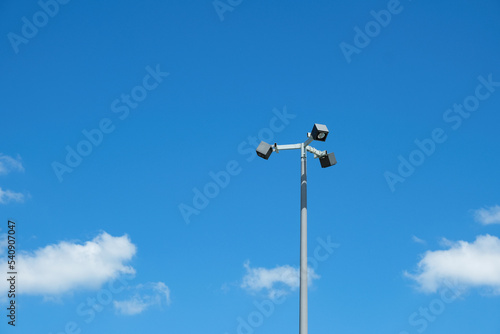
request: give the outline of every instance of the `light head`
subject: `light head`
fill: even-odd
[[[321,141],[325,141],[327,136],[329,132],[327,127],[326,126],[326,125],[315,123],[311,132],[311,136],[314,140]]]
[[[256,151],[257,155],[262,158],[267,160],[270,156],[273,150],[273,149],[271,145],[263,141],[261,141],[261,142],[257,148]]]
[[[336,164],[337,162],[337,161],[333,152],[320,157],[320,159],[321,167],[324,168],[332,166]]]

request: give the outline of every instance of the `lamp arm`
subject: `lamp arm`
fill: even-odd
[[[327,155],[327,151],[320,151],[310,146],[308,146],[306,147],[307,151],[308,151],[314,154],[314,158],[320,158]]]

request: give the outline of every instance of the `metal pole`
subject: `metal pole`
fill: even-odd
[[[307,303],[308,305],[307,286],[307,156],[306,143],[301,144],[301,199],[300,222],[300,298],[299,321],[299,334],[308,334],[308,310]]]

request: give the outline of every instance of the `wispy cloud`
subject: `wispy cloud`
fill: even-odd
[[[488,235],[477,236],[475,241],[471,243],[464,241],[452,242],[448,241],[448,249],[443,250],[429,251],[425,253],[422,259],[418,264],[416,274],[404,273],[409,277],[416,281],[420,288],[425,292],[435,292],[446,285],[446,282],[452,282],[456,285],[466,288],[481,287],[492,289],[495,293],[500,293],[500,239],[494,236]]]
[[[500,205],[496,205],[488,208],[482,208],[474,211],[474,217],[476,221],[484,225],[495,224],[500,224]]]
[[[3,190],[0,186],[0,204],[6,204],[10,202],[23,202],[25,198],[25,197],[22,193],[14,192],[10,190]]]
[[[23,252],[18,254],[18,272],[22,274],[22,286],[21,293],[46,296],[63,294],[79,289],[99,289],[104,283],[116,278],[122,274],[134,274],[136,270],[124,264],[136,254],[136,247],[126,235],[119,237],[115,237],[103,232],[93,239],[82,244],[71,242],[61,242],[57,244],[49,245],[32,252]],[[7,267],[5,262],[0,262],[2,269]]]
[[[23,172],[24,168],[22,164],[21,157],[18,155],[16,158],[0,153],[0,175],[6,175],[13,171]],[[0,204],[6,204],[10,202],[24,202],[25,196],[21,193],[12,191],[7,189],[5,190],[0,187]]]
[[[426,244],[426,241],[417,237],[418,236],[413,235],[412,238],[413,242],[420,244]]]
[[[125,315],[136,315],[141,313],[153,306],[161,307],[164,304],[169,306],[171,302],[170,295],[170,289],[162,282],[157,282],[155,283],[142,284],[133,288],[134,292],[133,296],[128,299],[120,301],[114,301],[113,304],[116,312]]]
[[[19,155],[15,158],[0,153],[0,175],[4,175],[9,173],[12,171],[20,171],[20,172],[24,171],[24,167],[23,167],[21,158]]]
[[[273,299],[278,298],[295,290],[299,287],[299,279],[300,269],[288,265],[278,266],[271,269],[261,268],[251,268],[248,260],[244,265],[247,272],[243,279],[241,286],[251,292],[255,292],[266,291],[269,298]],[[312,268],[308,268],[308,284],[310,285],[314,279],[321,278],[314,271]]]
[[[0,256],[1,256],[6,252],[8,244],[8,240],[7,235],[6,233],[0,233]],[[0,230],[1,232],[1,228]]]

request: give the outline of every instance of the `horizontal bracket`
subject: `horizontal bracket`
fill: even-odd
[[[275,143],[273,147],[274,151],[278,153],[279,153],[280,150],[288,150],[299,149],[301,148],[301,144],[294,144],[282,145],[278,145]]]

